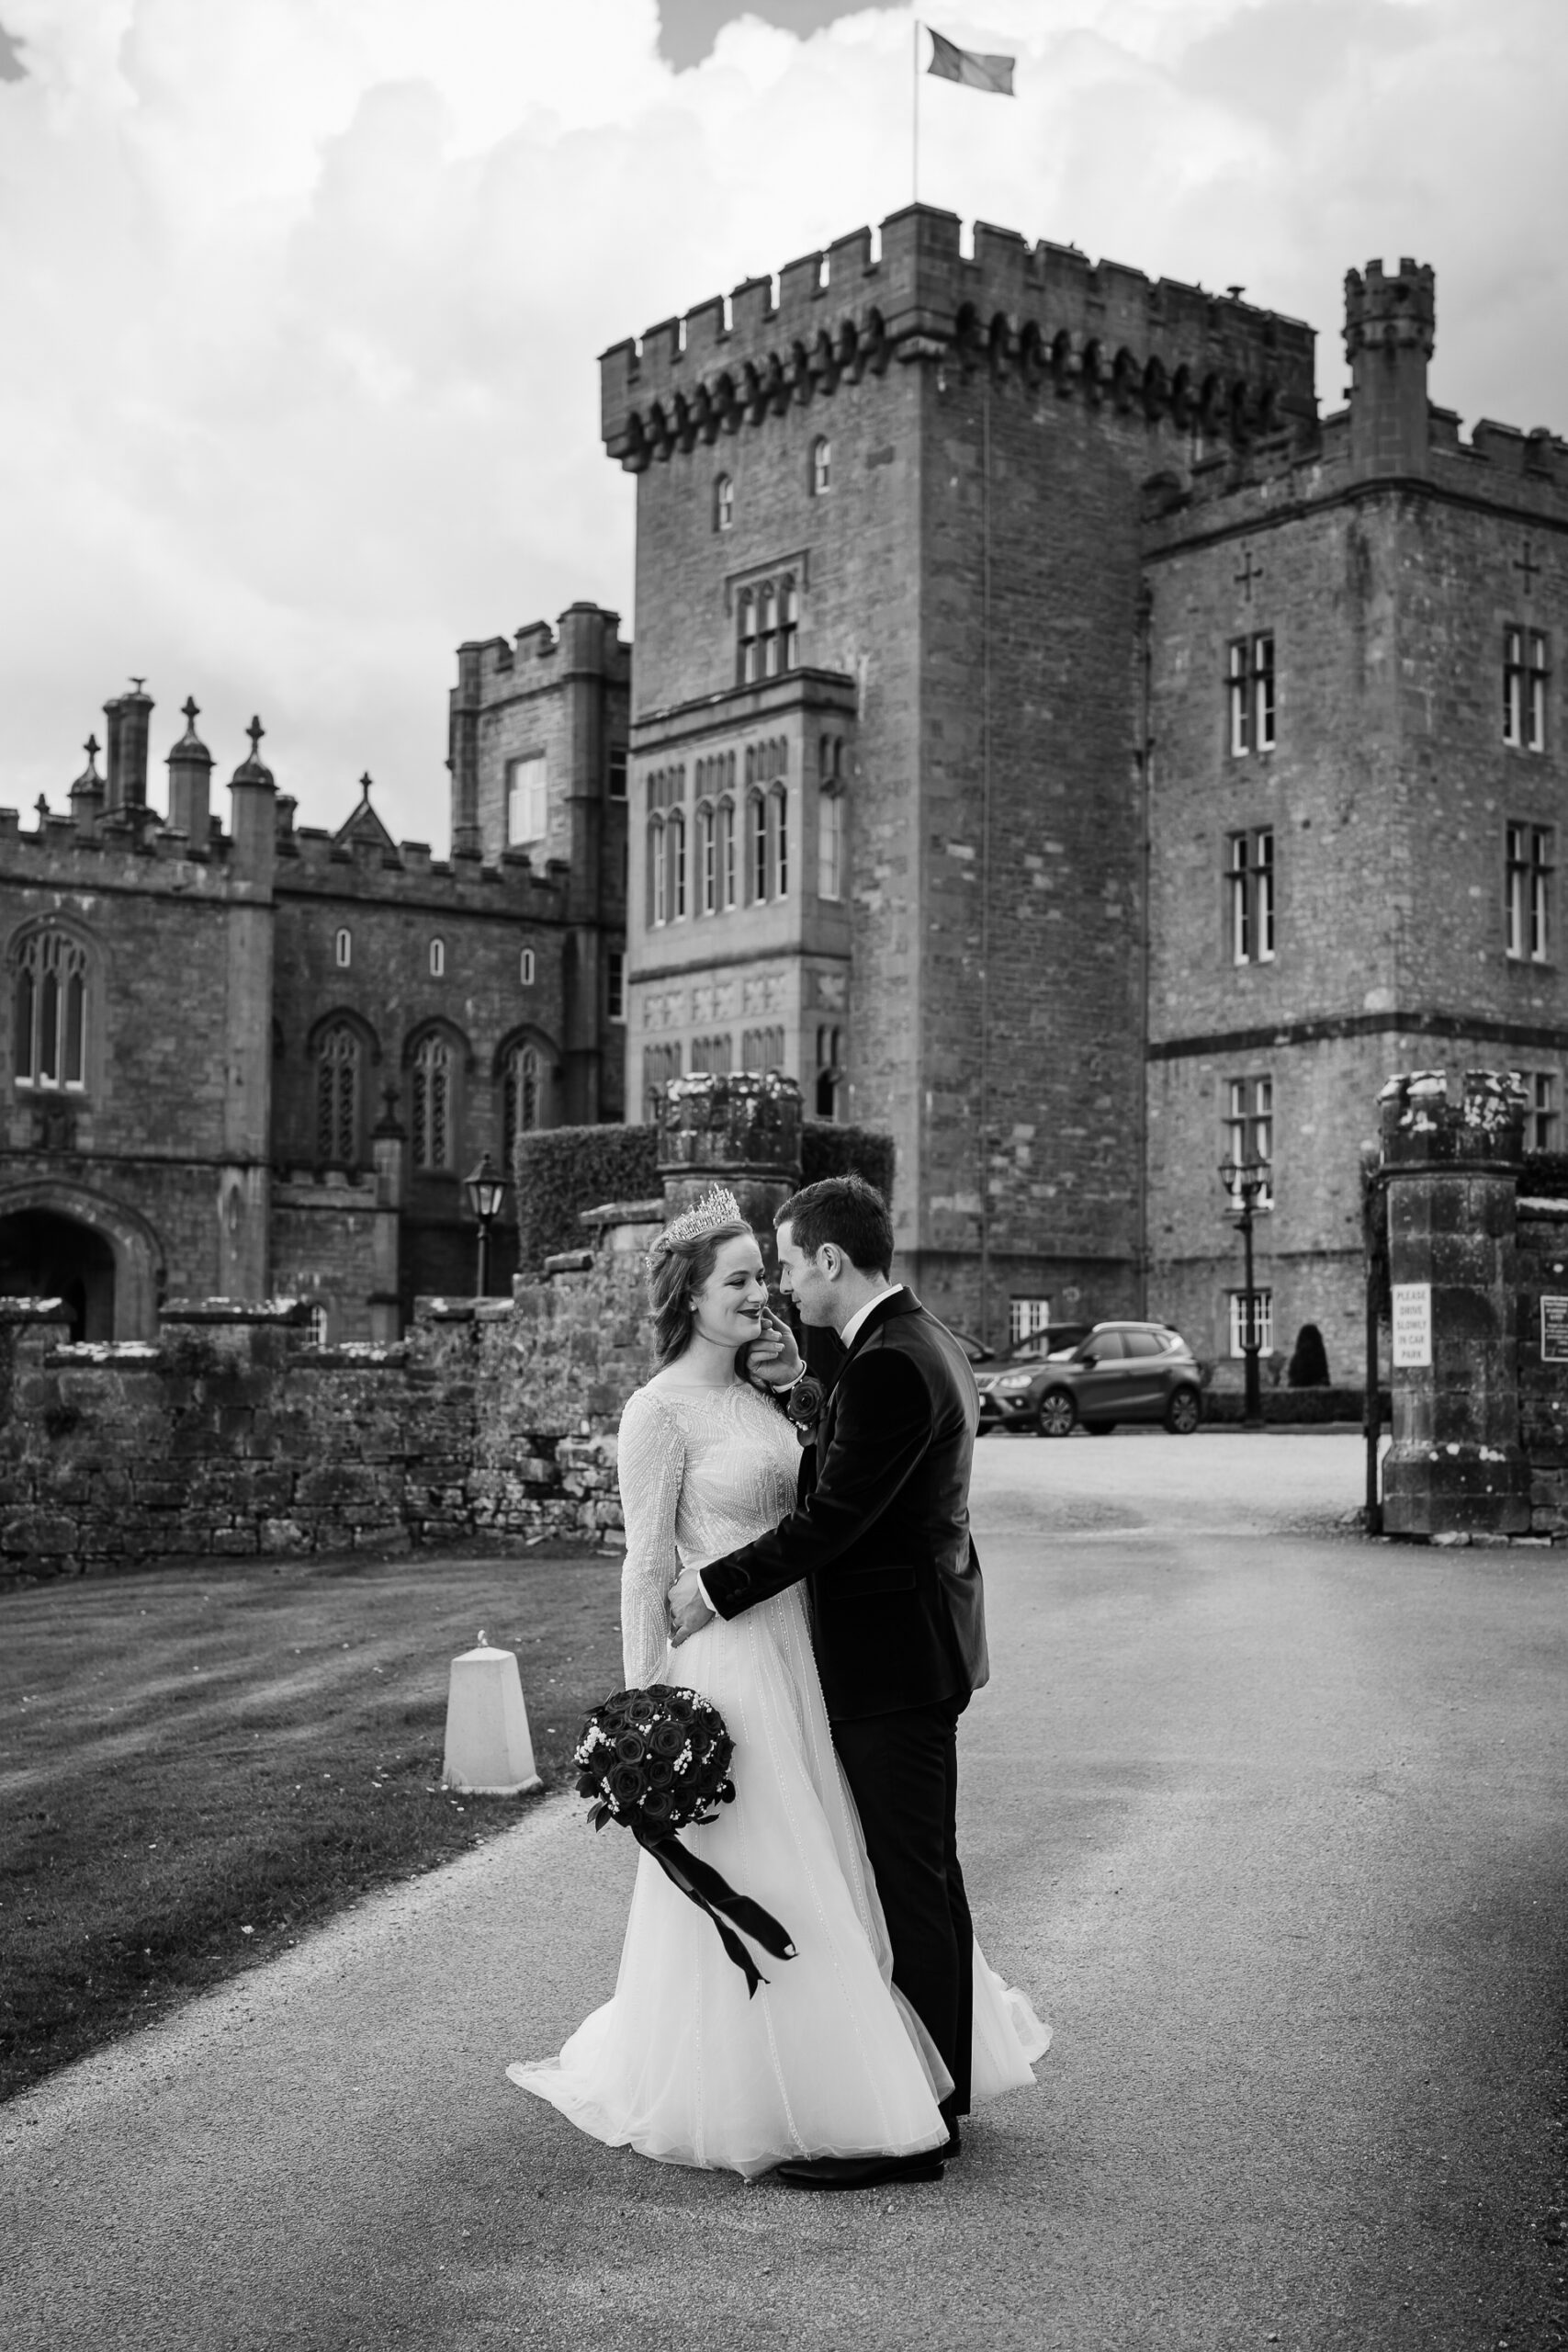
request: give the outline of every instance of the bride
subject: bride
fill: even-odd
[[[800,1448],[791,1421],[745,1374],[753,1350],[782,1378],[800,1368],[792,1338],[767,1308],[762,1254],[748,1224],[696,1211],[671,1222],[649,1253],[649,1287],[660,1369],[627,1402],[620,1427],[619,1478],[627,1537],[621,1609],[626,1685],[676,1682],[716,1706],[733,1739],[736,1799],[709,1825],[684,1832],[694,1850],[786,1927],[796,1956],[762,1962],[766,1980],[752,1998],[707,1918],[641,1853],[615,1996],[581,2025],[554,2061],[510,2065],[509,2078],[550,2102],[586,2133],[663,2162],[761,2175],[790,2158],[876,2154],[930,2159],[915,2177],[939,2177],[949,2129],[938,2107],[953,2085],[923,2025],[892,1982],[889,1941],[854,1806],[832,1742],[798,1583],[728,1622],[717,1616],[671,1660],[666,1596],[682,1570],[705,1566],[773,1527],[795,1507]],[[975,1949],[974,2098],[1033,2083],[1029,2063],[1050,2041],[1021,1994],[1008,1991]]]

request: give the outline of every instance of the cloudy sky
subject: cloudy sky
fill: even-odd
[[[224,775],[253,708],[267,724],[266,752],[306,822],[339,823],[367,767],[392,831],[446,848],[446,695],[459,639],[507,632],[582,596],[630,612],[633,485],[598,449],[596,353],[619,339],[908,200],[912,10],[772,0],[750,12],[708,0],[0,0],[0,803],[62,802],[104,698],[145,673],[160,759],[191,691]],[[1337,334],[1345,266],[1411,252],[1438,270],[1438,398],[1463,413],[1568,432],[1568,148],[1561,120],[1568,28],[1564,0],[980,0],[985,16],[938,15],[951,38],[1018,55],[1016,102],[924,83],[920,192],[925,200],[1191,282],[1229,285],[1319,327],[1319,396],[1335,406],[1345,379]]]

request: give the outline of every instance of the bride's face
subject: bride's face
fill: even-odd
[[[720,1243],[715,1266],[706,1282],[692,1293],[694,1334],[734,1350],[758,1338],[761,1329],[761,1316],[767,1295],[761,1250],[753,1236],[734,1236]]]

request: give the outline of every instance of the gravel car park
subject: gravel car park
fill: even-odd
[[[976,1372],[981,1396],[980,1434],[1003,1429],[1023,1429],[1052,1437],[1066,1436],[1079,1423],[1091,1434],[1107,1433],[1120,1422],[1157,1423],[1180,1435],[1193,1432],[1201,1420],[1201,1389],[1198,1365],[1185,1341],[1166,1325],[1120,1321],[1097,1324],[1077,1345],[1054,1352],[1038,1362]]]

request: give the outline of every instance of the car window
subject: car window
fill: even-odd
[[[1146,1358],[1160,1355],[1167,1351],[1168,1340],[1161,1335],[1143,1330],[1133,1330],[1123,1334],[1126,1352],[1133,1357]]]
[[[1116,1331],[1092,1332],[1083,1344],[1082,1352],[1086,1355],[1092,1353],[1099,1363],[1122,1360],[1124,1354],[1123,1335]]]

